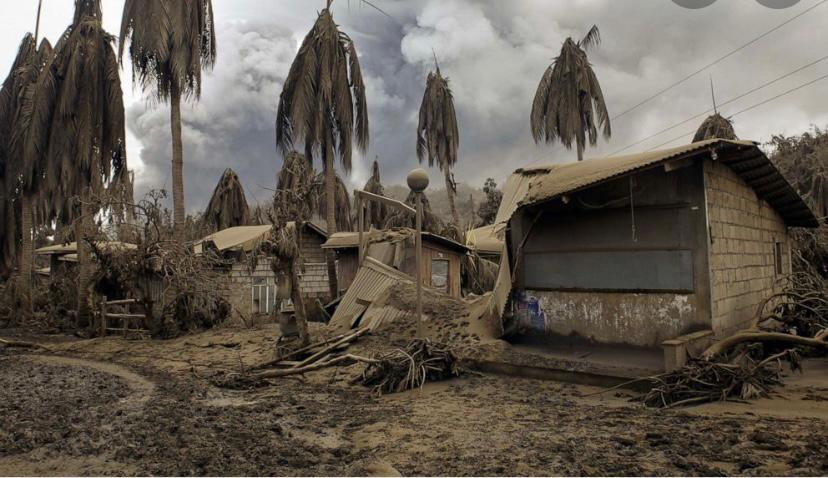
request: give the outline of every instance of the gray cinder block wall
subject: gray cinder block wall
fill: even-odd
[[[782,289],[781,279],[791,272],[790,245],[786,224],[779,214],[764,201],[759,199],[753,190],[740,177],[724,164],[707,161],[704,169],[710,230],[710,269],[712,313],[712,327],[716,337],[726,336],[749,326],[761,302]],[[776,257],[778,248],[781,269],[777,270]]]

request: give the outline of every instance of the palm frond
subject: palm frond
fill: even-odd
[[[214,14],[211,0],[126,0],[121,25],[119,55],[123,60],[126,42],[130,40],[129,55],[132,61],[134,77],[145,91],[152,90],[161,102],[169,99],[172,87],[176,85],[184,96],[200,98],[203,69],[214,67],[217,53]]]
[[[36,176],[45,179],[44,186],[48,192],[53,216],[58,214],[66,220],[70,214],[69,199],[88,189],[99,195],[108,182],[122,180],[127,169],[124,110],[120,80],[114,47],[115,38],[104,30],[101,23],[100,0],[76,0],[76,22],[69,26],[54,50],[51,60],[45,61],[35,84],[26,95],[31,117],[30,123],[20,137],[24,138],[24,158],[31,163],[40,157],[45,162]]]
[[[203,218],[207,226],[213,231],[218,231],[232,227],[248,225],[250,221],[250,212],[243,188],[238,176],[232,169],[228,168],[224,172],[217,185],[205,210]]]
[[[378,229],[383,228],[388,215],[388,209],[384,203],[369,203],[369,214],[367,214],[367,224]],[[372,174],[366,183],[363,189],[365,191],[380,196],[385,196],[385,191],[381,181],[378,161],[374,160],[372,167]]]
[[[439,71],[429,73],[426,82],[426,87],[420,108],[417,132],[417,152],[418,160],[422,163],[427,157],[429,166],[437,165],[441,171],[452,168],[457,163],[457,152],[459,145],[459,132],[452,93],[448,83],[448,79],[444,78]]]
[[[297,143],[305,146],[305,155],[310,158],[316,154],[325,155],[324,149],[329,147],[337,155],[344,170],[349,173],[351,166],[351,158],[354,141],[359,151],[366,151],[369,141],[369,127],[365,86],[354,42],[338,29],[329,10],[321,10],[315,23],[305,38],[290,69],[281,94],[277,111],[276,132],[277,146],[286,154],[294,149]]]
[[[579,153],[583,151],[588,141],[592,145],[596,145],[600,129],[605,139],[611,136],[611,121],[600,85],[586,54],[586,47],[597,45],[600,41],[600,34],[594,26],[578,44],[568,37],[565,41],[559,55],[544,73],[535,94],[530,117],[531,132],[536,143],[560,141],[566,148],[571,149],[574,142],[577,146]]]
[[[601,39],[600,32],[597,25],[593,25],[587,34],[578,42],[578,46],[581,47],[584,51],[588,51],[591,47],[596,47],[601,44]]]

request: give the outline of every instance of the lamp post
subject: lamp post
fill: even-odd
[[[423,169],[419,168],[411,171],[407,178],[407,183],[410,189],[415,195],[416,207],[416,244],[415,248],[416,276],[416,303],[417,325],[417,338],[424,338],[424,328],[422,314],[422,195],[429,184],[429,178],[428,173]]]

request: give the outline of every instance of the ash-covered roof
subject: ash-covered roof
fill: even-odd
[[[519,169],[509,179],[504,188],[504,196],[495,224],[505,224],[519,207],[541,203],[646,169],[659,166],[668,161],[679,159],[712,159],[727,165],[753,188],[758,197],[768,202],[783,218],[790,227],[818,227],[819,223],[812,211],[769,159],[754,142],[711,139],[674,148],[629,155],[587,160],[575,163],[549,165]]]

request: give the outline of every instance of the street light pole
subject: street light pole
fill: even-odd
[[[415,195],[416,209],[416,238],[415,242],[416,282],[416,304],[417,326],[417,337],[421,339],[425,336],[424,326],[422,312],[422,284],[423,280],[422,273],[422,217],[423,215],[422,196],[429,183],[429,177],[425,170],[419,168],[410,172],[407,179],[408,186]]]

